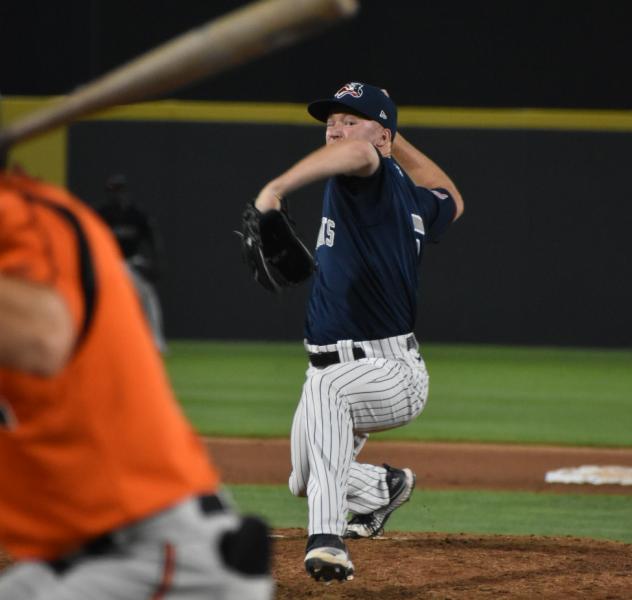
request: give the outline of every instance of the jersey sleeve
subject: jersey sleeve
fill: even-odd
[[[425,225],[427,240],[435,243],[439,242],[454,219],[456,212],[456,203],[448,191],[442,188],[435,188],[429,189],[421,187],[417,187],[417,202]]]
[[[71,231],[59,218],[48,210],[37,206],[21,197],[17,192],[0,190],[0,273],[5,276],[18,278],[52,287],[64,298],[75,323],[79,325],[83,318],[84,309],[78,274],[76,241]]]

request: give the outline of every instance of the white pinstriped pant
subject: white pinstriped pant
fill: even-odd
[[[423,410],[428,396],[428,374],[415,342],[410,350],[410,334],[386,339],[360,342],[345,340],[329,346],[305,345],[308,352],[328,352],[337,350],[342,362],[320,369],[310,366],[307,371],[301,398],[293,419],[291,438],[292,472],[289,479],[289,487],[294,496],[308,496],[309,518],[308,531],[310,535],[320,533],[341,535],[345,532],[347,511],[365,515],[388,503],[389,497],[384,468],[354,461],[370,433],[406,425]],[[362,347],[367,358],[353,360],[353,347]]]

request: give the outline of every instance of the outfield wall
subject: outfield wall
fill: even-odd
[[[632,228],[632,204],[629,200],[627,157],[632,155],[629,114],[616,114],[553,112],[546,113],[482,111],[460,119],[455,111],[442,123],[437,113],[410,110],[402,120],[404,133],[444,167],[462,189],[467,211],[440,245],[429,247],[423,268],[421,304],[417,332],[421,340],[508,343],[619,346],[632,346],[632,273],[629,235]],[[300,340],[306,288],[295,290],[281,298],[271,297],[248,279],[235,234],[242,206],[271,177],[322,142],[322,131],[302,117],[293,118],[295,106],[261,119],[256,109],[250,123],[242,105],[233,117],[211,117],[192,122],[178,118],[176,112],[145,115],[149,121],[123,115],[74,124],[68,132],[67,173],[70,188],[91,203],[100,200],[104,179],[113,172],[124,171],[138,200],[155,215],[162,232],[168,261],[161,288],[168,337]],[[293,198],[291,208],[308,245],[314,242],[319,219],[321,185],[315,185]]]

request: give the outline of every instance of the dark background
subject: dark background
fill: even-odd
[[[631,108],[632,99],[630,13],[628,2],[607,0],[527,2],[523,0],[491,0],[483,2],[398,0],[362,0],[359,16],[312,39],[171,95],[179,98],[306,102],[349,80],[372,81],[388,89],[399,104],[449,106]],[[0,92],[7,94],[62,94],[178,34],[247,3],[235,0],[40,0],[4,0],[0,4],[0,49],[2,57]]]
[[[620,346],[630,345],[632,294],[630,244],[632,205],[618,193],[628,185],[627,157],[632,156],[632,136],[614,133],[531,131],[449,130],[405,128],[406,137],[424,148],[457,179],[467,204],[466,212],[439,245],[429,245],[423,264],[418,333],[422,340]],[[238,241],[232,230],[238,228],[241,208],[271,176],[286,168],[291,157],[299,157],[321,144],[323,132],[319,127],[237,124],[89,122],[72,125],[70,132],[70,189],[93,204],[102,198],[102,183],[111,172],[126,171],[138,199],[154,214],[165,237],[167,264],[161,287],[168,333],[172,337],[198,337],[256,339],[300,339],[306,285],[277,299],[252,281],[242,263]],[[316,184],[291,196],[291,210],[308,245],[314,247],[318,227],[322,184]]]
[[[628,189],[632,137],[629,133],[410,128],[403,131],[452,175],[466,199],[466,213],[440,245],[430,247],[424,261],[418,331],[421,340],[610,346],[632,346],[632,275],[630,245],[632,206]],[[399,105],[438,106],[630,109],[632,38],[624,2],[433,2],[364,0],[359,17],[320,36],[169,96],[184,99],[303,102],[329,94],[347,80],[367,80],[388,88]],[[270,178],[323,141],[320,128],[300,126],[170,123],[84,122],[70,127],[68,187],[92,204],[101,200],[105,177],[118,170],[127,174],[135,198],[156,217],[164,238],[167,264],[160,286],[169,337],[300,339],[306,287],[276,299],[248,279],[232,229],[238,228],[241,206]],[[106,1],[28,2],[0,4],[0,91],[6,94],[41,95],[65,93],[175,35],[243,3],[223,1]],[[297,194],[291,206],[308,245],[315,241],[321,186],[315,185]]]

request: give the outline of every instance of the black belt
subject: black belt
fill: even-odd
[[[78,560],[89,557],[101,556],[115,552],[117,549],[114,533],[106,533],[88,542],[75,551],[63,557],[54,560],[48,561],[49,565],[57,575],[62,575],[75,565]],[[207,515],[227,509],[216,495],[205,494],[197,497],[197,502],[202,514]]]
[[[338,351],[330,351],[332,352],[316,353],[309,353],[309,360],[312,366],[319,368],[324,368],[331,365],[336,364],[341,362],[340,356]],[[363,349],[358,347],[353,347],[353,354],[354,360],[355,360],[367,357]]]
[[[312,366],[319,368],[324,368],[331,365],[342,362],[338,351],[330,351],[332,352],[314,353],[308,353],[309,360]],[[367,357],[363,349],[359,347],[353,347],[353,354],[354,360],[355,360]],[[414,335],[410,335],[407,339],[407,349],[410,350],[417,347],[417,343]]]

